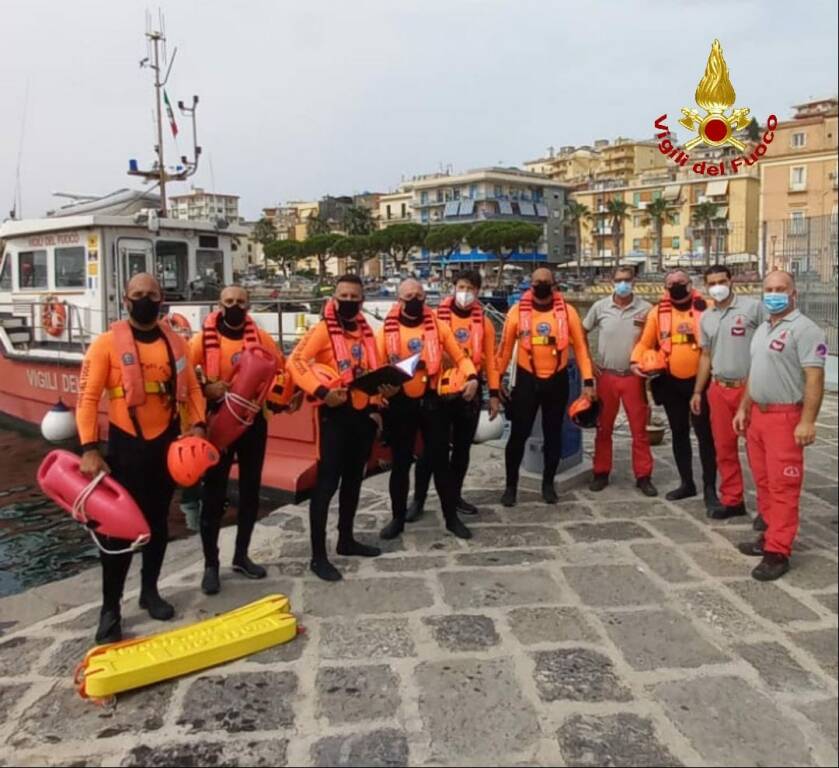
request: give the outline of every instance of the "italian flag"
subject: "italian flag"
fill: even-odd
[[[178,132],[178,128],[176,123],[174,114],[167,93],[164,89],[164,99],[166,111],[173,137],[176,137]]]

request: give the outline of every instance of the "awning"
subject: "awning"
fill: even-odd
[[[719,206],[717,210],[715,218],[718,219],[726,219],[728,215],[728,206]]]
[[[664,199],[670,201],[675,201],[679,198],[681,189],[681,185],[668,185],[664,187],[663,196]]]
[[[543,218],[548,218],[548,211],[547,206],[543,203],[536,203],[536,215]]]
[[[536,216],[535,209],[533,203],[526,201],[519,201],[518,205],[521,216]]]
[[[499,213],[505,215],[513,215],[512,203],[508,200],[498,200],[499,208]]]
[[[705,195],[709,197],[727,195],[728,179],[722,179],[708,182],[706,188]]]
[[[471,199],[460,201],[459,210],[459,215],[462,216],[468,215],[472,215],[474,211],[474,205],[475,201]]]
[[[450,201],[446,203],[444,211],[444,218],[453,217],[457,216],[460,204],[460,201]]]

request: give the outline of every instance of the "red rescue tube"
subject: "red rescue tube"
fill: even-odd
[[[272,352],[261,346],[255,345],[244,350],[234,370],[231,387],[217,411],[208,418],[208,440],[221,451],[237,440],[253,422],[274,385],[277,368],[276,359]]]
[[[43,492],[77,520],[96,534],[129,541],[138,546],[150,540],[150,530],[146,520],[133,498],[122,486],[109,476],[102,477],[92,489],[92,480],[79,472],[80,458],[67,450],[52,450],[42,461],[37,474],[38,483]]]

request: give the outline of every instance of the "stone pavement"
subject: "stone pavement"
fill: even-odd
[[[496,505],[504,475],[499,447],[476,447],[467,497],[482,507],[470,543],[444,535],[437,511],[413,526],[377,560],[335,559],[347,578],[337,585],[323,584],[307,572],[306,506],[286,506],[264,519],[257,529],[254,558],[270,564],[268,580],[250,583],[225,572],[221,595],[205,599],[197,589],[201,570],[197,541],[177,542],[167,563],[164,593],[175,603],[181,620],[197,620],[272,592],[286,593],[307,632],[293,642],[231,664],[119,697],[115,708],[101,709],[77,698],[70,684],[72,669],[88,647],[97,612],[98,574],[96,570],[1,603],[0,765],[837,765],[837,404],[834,396],[822,411],[819,444],[808,450],[801,534],[790,574],[775,584],[759,584],[748,577],[754,562],[738,554],[732,542],[754,535],[746,522],[710,524],[698,499],[680,505],[642,497],[631,485],[625,436],[618,441],[613,485],[597,496],[578,485],[564,491],[557,508],[540,503],[533,479],[514,510]],[[387,475],[366,482],[357,526],[368,541],[388,517]],[[127,630],[135,634],[158,630],[136,609],[136,575],[125,608]],[[669,445],[656,448],[656,481],[663,492],[675,483]],[[233,530],[222,534],[229,557]]]

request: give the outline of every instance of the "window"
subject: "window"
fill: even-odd
[[[806,185],[806,166],[792,166],[790,169],[790,189],[795,191],[805,189]]]
[[[654,190],[652,193],[652,201],[657,200],[661,198],[662,196],[662,190]]]
[[[497,197],[501,197],[503,193],[501,185],[494,185],[494,196]]]
[[[11,290],[12,284],[11,261],[11,256],[7,255],[3,262],[2,268],[2,272],[0,272],[0,290]]]
[[[206,249],[217,249],[219,246],[218,240],[218,236],[214,235],[199,235],[199,248]]]
[[[404,203],[401,203],[401,218],[405,218],[407,213],[406,208],[406,203],[402,202]]]
[[[790,212],[790,222],[789,233],[795,235],[800,235],[805,233],[806,229],[806,222],[805,211],[801,210]]]
[[[420,195],[420,200],[421,204],[426,204],[428,201],[428,192],[426,191],[422,191]]]
[[[671,223],[676,225],[680,223],[680,212],[676,211],[671,213]]]
[[[388,203],[388,205],[386,205],[386,217],[388,220],[392,218],[392,214],[391,207]]]
[[[155,245],[156,252],[155,257],[155,275],[164,291],[164,299],[170,301],[184,300],[187,278],[187,264],[188,248],[185,242],[158,240]]]
[[[18,282],[20,288],[45,289],[48,287],[47,267],[47,254],[46,250],[18,252]]]
[[[803,148],[806,144],[806,133],[802,132],[792,133],[792,147],[797,148]]]
[[[635,238],[634,240],[633,238],[633,250],[636,251],[640,250],[641,246],[641,241],[639,238]]]
[[[85,248],[81,246],[71,247],[55,248],[54,255],[55,288],[61,288],[85,287]]]
[[[671,247],[677,250],[680,246],[680,237],[678,236],[673,236],[671,239]]]
[[[205,281],[215,282],[221,285],[224,281],[223,258],[223,251],[211,249],[200,249],[196,251],[196,266],[198,278]]]
[[[638,228],[638,227],[642,226],[642,219],[641,215],[637,214],[635,214],[632,218],[632,222],[634,227]]]

